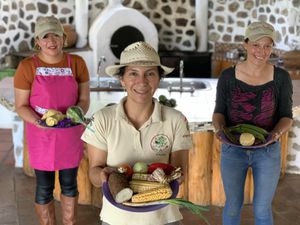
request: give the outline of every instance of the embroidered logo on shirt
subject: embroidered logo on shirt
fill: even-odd
[[[168,137],[166,135],[162,134],[158,134],[152,138],[150,145],[151,145],[151,149],[156,152],[159,153],[166,151],[170,149],[170,141]]]

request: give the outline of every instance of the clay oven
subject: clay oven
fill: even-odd
[[[118,63],[121,51],[128,45],[136,41],[145,41],[152,45],[157,51],[158,45],[158,33],[153,23],[146,17],[135,9],[125,7],[121,4],[121,0],[109,0],[108,6],[96,17],[91,26],[89,32],[89,44],[93,51],[92,55],[93,61],[94,71],[97,71],[98,75],[105,76],[104,68],[108,65]]]

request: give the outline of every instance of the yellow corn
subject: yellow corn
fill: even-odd
[[[57,125],[58,121],[54,116],[51,116],[46,118],[46,122],[47,126],[53,126]]]
[[[169,187],[169,184],[163,184],[156,182],[152,181],[136,180],[131,180],[129,183],[130,188],[132,189],[134,193],[138,193],[143,192],[149,190],[151,190],[155,188],[164,187]]]
[[[58,124],[58,122],[59,122],[65,118],[65,114],[64,116],[62,113],[58,113],[60,114],[57,114],[50,116],[46,118],[46,122],[47,126],[54,126]]]
[[[48,117],[52,116],[56,114],[63,114],[61,112],[53,109],[49,109],[45,112],[47,113],[44,113],[41,119],[43,120],[47,118]]]
[[[170,198],[172,195],[172,190],[170,187],[166,186],[167,187],[160,187],[150,190],[140,193],[133,195],[131,200],[133,203],[137,203],[153,201],[161,200]]]

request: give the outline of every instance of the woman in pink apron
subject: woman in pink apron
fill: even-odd
[[[83,155],[83,142],[79,139],[85,128],[81,125],[65,128],[46,128],[39,125],[40,119],[45,112],[50,109],[54,109],[65,114],[67,109],[71,106],[76,106],[81,108],[85,113],[88,109],[89,105],[89,77],[85,62],[81,57],[64,53],[62,50],[66,37],[62,26],[58,19],[54,17],[42,17],[37,22],[35,29],[35,38],[36,44],[35,48],[40,49],[37,54],[21,61],[16,72],[14,80],[16,111],[25,122],[30,164],[35,171],[36,177],[36,188],[35,205],[37,214],[41,225],[52,225],[56,224],[53,194],[55,179],[55,171],[59,170],[59,178],[61,189],[61,204],[63,223],[65,225],[75,224],[76,218],[76,209],[78,192],[77,185],[77,172],[80,161]]]

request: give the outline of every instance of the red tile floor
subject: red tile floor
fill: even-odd
[[[34,206],[34,194],[35,182],[34,178],[26,176],[21,168],[14,168],[13,149],[11,130],[7,129],[0,129],[0,225],[39,225],[35,215]],[[300,225],[300,175],[286,174],[284,178],[280,180],[273,203],[274,221],[274,225]],[[79,205],[78,210],[78,220],[77,225],[100,225],[99,214],[100,209],[93,206]],[[211,206],[210,211],[205,214],[211,225],[222,225],[221,218],[222,207]],[[204,225],[205,223],[198,217],[185,209],[181,209],[184,219],[184,225]],[[242,216],[242,220],[241,225],[253,225],[252,205],[247,205],[243,207]],[[57,219],[60,221],[61,217],[59,209],[59,202],[56,202]],[[58,221],[58,225],[62,224]]]

